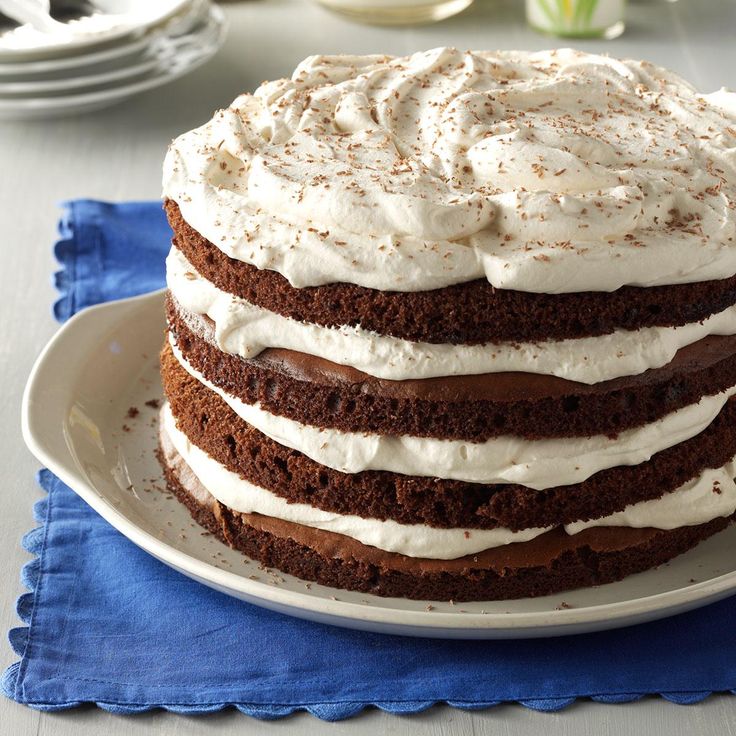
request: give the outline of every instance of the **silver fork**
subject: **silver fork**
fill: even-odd
[[[112,4],[103,0],[0,0],[0,13],[21,25],[30,25],[40,31],[47,32],[58,30],[60,26],[64,25],[63,21],[69,21],[92,15],[99,12],[108,14],[112,9]]]

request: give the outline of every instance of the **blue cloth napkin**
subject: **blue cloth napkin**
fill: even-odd
[[[24,569],[21,579],[31,591],[18,599],[18,613],[25,625],[10,631],[10,643],[21,659],[7,670],[1,684],[7,696],[41,710],[57,710],[92,702],[114,712],[132,713],[159,707],[186,713],[208,712],[231,706],[259,718],[274,719],[303,708],[326,721],[346,718],[371,705],[396,713],[418,712],[439,701],[464,709],[479,709],[510,700],[538,710],[557,710],[584,696],[606,703],[626,702],[654,693],[679,703],[697,702],[713,692],[736,691],[736,598],[658,622],[603,633],[544,640],[469,642],[392,637],[328,627],[273,613],[219,594],[172,571],[127,541],[46,469],[38,477],[48,495],[34,508],[40,526],[24,537],[24,546],[36,556]],[[170,236],[159,203],[111,204],[77,200],[67,205],[56,250],[64,270],[56,277],[63,294],[54,308],[60,320],[89,304],[159,287],[163,281],[163,260]]]
[[[54,274],[54,283],[61,296],[54,305],[54,316],[62,323],[85,307],[103,302],[137,295],[161,288],[165,283],[165,256],[168,251],[172,234],[161,205],[157,202],[130,202],[119,204],[89,200],[76,200],[65,203],[59,226],[60,239],[55,244],[54,253],[62,268]]]

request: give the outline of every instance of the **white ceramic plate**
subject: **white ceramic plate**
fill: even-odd
[[[136,60],[131,64],[103,72],[82,74],[81,76],[72,76],[55,79],[48,79],[13,81],[5,82],[0,77],[0,98],[7,98],[16,95],[46,95],[56,93],[65,93],[71,90],[83,90],[106,85],[110,86],[122,81],[137,77],[155,70],[161,63],[160,59],[148,58],[141,60]]]
[[[80,53],[72,56],[24,62],[0,62],[0,76],[20,78],[43,74],[55,74],[68,69],[83,67],[87,67],[112,61],[143,52],[151,43],[151,37],[145,36],[144,37],[124,40],[117,44],[98,50]]]
[[[9,120],[41,118],[82,113],[112,105],[139,93],[168,83],[192,71],[210,59],[220,48],[224,40],[227,25],[222,11],[216,6],[212,5],[203,24],[190,34],[172,39],[157,39],[160,47],[153,69],[137,71],[138,76],[132,82],[123,74],[106,80],[107,86],[70,94],[58,94],[64,91],[60,86],[55,93],[48,93],[42,96],[24,96],[0,98],[0,119]],[[28,90],[20,86],[16,91],[20,92]]]
[[[511,638],[573,634],[643,622],[688,610],[736,593],[736,525],[666,565],[613,584],[534,599],[456,604],[388,599],[325,587],[268,571],[207,535],[193,523],[184,507],[162,490],[161,471],[155,458],[157,411],[145,402],[161,397],[157,360],[164,333],[163,291],[87,309],[64,325],[35,362],[23,399],[23,433],[30,450],[111,524],[144,550],[182,573],[220,591],[258,605],[311,620],[386,633],[449,638]],[[141,411],[135,418],[127,417],[131,406]]]
[[[145,32],[149,29],[163,23],[186,8],[192,0],[109,0],[110,15],[98,14],[67,22],[67,31],[50,34],[39,31],[29,26],[22,26],[0,33],[0,61],[18,62],[70,55],[88,48]]]

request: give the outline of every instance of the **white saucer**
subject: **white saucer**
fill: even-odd
[[[151,42],[150,37],[144,36],[130,39],[124,39],[120,43],[64,57],[21,62],[6,62],[0,61],[0,77],[24,78],[46,73],[57,74],[71,68],[87,67],[108,62],[145,51]]]
[[[23,401],[23,434],[31,451],[110,523],[133,542],[173,568],[217,590],[264,607],[319,622],[386,633],[449,638],[502,638],[556,636],[612,628],[651,620],[696,608],[736,592],[736,525],[729,528],[666,565],[613,584],[534,599],[456,604],[388,599],[325,587],[268,571],[209,536],[204,536],[182,505],[162,490],[161,472],[155,457],[157,411],[145,403],[161,396],[157,359],[164,332],[163,291],[87,309],[69,321],[54,337],[38,359],[29,378]],[[140,412],[136,417],[127,416],[132,406]]]
[[[160,60],[153,58],[147,58],[136,63],[107,71],[57,79],[49,79],[14,81],[6,82],[0,76],[0,97],[9,97],[13,95],[36,95],[65,92],[70,90],[87,89],[105,85],[113,85],[118,82],[142,75],[155,70]]]

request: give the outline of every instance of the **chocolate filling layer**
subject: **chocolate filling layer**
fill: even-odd
[[[299,452],[280,445],[240,419],[221,398],[190,376],[177,362],[167,344],[162,352],[161,361],[164,390],[180,430],[208,455],[241,477],[294,503],[304,503],[327,511],[410,524],[422,524],[443,528],[491,529],[499,526],[515,530],[544,527],[606,516],[636,502],[657,498],[683,485],[707,468],[720,468],[736,456],[736,399],[731,399],[711,425],[702,434],[655,455],[649,462],[634,466],[620,466],[601,471],[582,483],[538,491],[518,485],[485,485],[375,471],[347,474],[323,466]]]
[[[167,300],[167,317],[170,330],[187,361],[210,382],[249,404],[259,402],[266,411],[307,424],[347,431],[482,441],[499,435],[512,434],[530,439],[613,434],[654,421],[682,407],[697,402],[702,396],[715,394],[736,384],[736,336],[708,337],[679,351],[667,366],[590,386],[547,376],[519,373],[492,374],[400,381],[376,379],[354,369],[301,353],[271,348],[248,360],[224,353],[190,326],[170,296]]]
[[[596,292],[550,295],[496,289],[483,279],[432,291],[406,292],[384,292],[344,283],[296,289],[276,271],[264,270],[230,258],[185,222],[176,203],[169,199],[164,205],[174,234],[174,242],[199,273],[220,288],[274,312],[299,320],[327,326],[350,325],[409,340],[442,343],[526,342],[603,335],[618,329],[633,330],[648,326],[671,326],[697,322],[736,303],[736,277],[722,280],[650,288],[624,287],[612,293]]]
[[[569,589],[612,582],[658,565],[691,548],[700,541],[725,528],[733,518],[719,518],[705,524],[666,531],[652,529],[594,528],[571,537],[558,528],[529,542],[491,549],[474,556],[445,561],[411,558],[370,547],[344,536],[254,514],[236,513],[216,501],[201,485],[162,433],[161,456],[168,487],[189,510],[193,518],[227,544],[266,565],[307,580],[312,580],[326,585],[379,595],[432,600],[493,600],[545,595]]]

